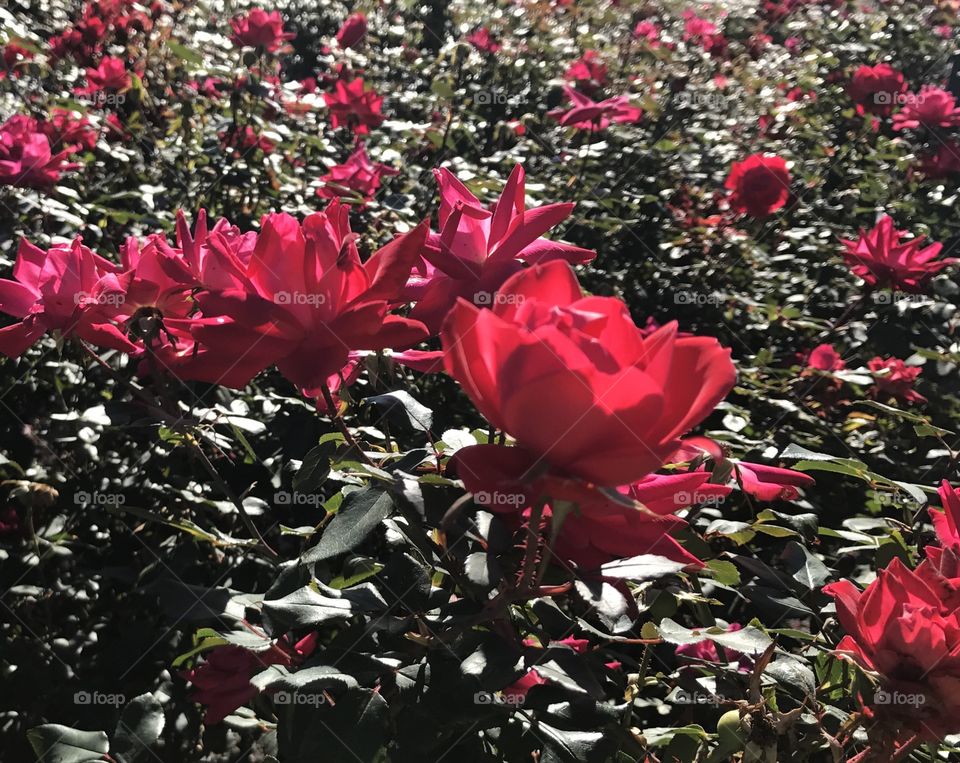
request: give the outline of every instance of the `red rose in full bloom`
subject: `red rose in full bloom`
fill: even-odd
[[[840,355],[831,344],[821,344],[811,351],[807,360],[807,367],[813,369],[824,371],[838,371],[845,369],[845,364]]]
[[[336,36],[336,41],[342,49],[346,49],[354,47],[364,39],[368,29],[367,17],[362,13],[357,12],[349,15],[340,28]]]
[[[322,198],[350,197],[359,194],[364,201],[370,201],[380,186],[382,175],[396,175],[400,171],[383,163],[370,161],[362,142],[344,163],[332,166],[329,172],[320,178],[324,183],[317,191],[317,195]]]
[[[586,93],[591,94],[606,84],[607,78],[607,66],[600,60],[599,55],[595,50],[588,50],[568,67],[564,75],[565,79],[573,83],[576,88]]]
[[[76,148],[70,144],[58,153],[53,153],[49,138],[37,121],[24,115],[15,115],[0,126],[0,185],[9,185],[36,188],[48,188],[56,183],[64,171],[72,169],[80,165],[67,162],[67,158]]]
[[[331,125],[335,129],[342,126],[353,130],[356,135],[367,135],[371,128],[379,125],[385,120],[381,110],[383,98],[372,91],[365,90],[363,80],[358,78],[346,83],[342,80],[337,80],[334,92],[324,94],[325,103],[330,112]]]
[[[490,310],[460,299],[441,330],[447,371],[458,380],[489,423],[515,437],[518,446],[478,445],[459,450],[455,466],[471,493],[484,490],[494,483],[546,475],[562,480],[579,480],[610,487],[632,484],[658,468],[680,445],[680,436],[704,419],[733,386],[736,373],[728,352],[714,338],[677,336],[677,324],[671,323],[645,338],[622,302],[614,298],[584,297],[568,263],[555,261],[519,272],[502,285]]]
[[[942,546],[960,552],[960,492],[953,488],[945,478],[937,490],[943,506],[943,512],[931,508],[929,511],[937,536]]]
[[[516,165],[498,200],[487,208],[446,168],[433,170],[440,187],[439,233],[431,233],[424,251],[423,276],[412,281],[407,294],[418,302],[410,316],[423,321],[435,334],[459,297],[481,305],[491,303],[494,294],[507,278],[526,265],[561,259],[574,263],[585,263],[595,258],[595,252],[541,237],[567,218],[575,206],[571,203],[557,203],[526,209],[525,194],[525,174],[522,165]]]
[[[889,116],[897,105],[900,94],[906,91],[906,84],[903,74],[895,70],[887,64],[882,63],[875,66],[862,65],[855,72],[848,87],[848,93],[856,105],[859,114],[867,113],[879,116]]]
[[[268,12],[260,8],[254,8],[245,15],[232,19],[231,24],[233,31],[232,39],[236,45],[263,49],[268,52],[274,52],[280,48],[284,42],[294,38],[296,34],[283,32],[283,20],[279,11]]]
[[[913,386],[922,369],[916,366],[907,366],[902,359],[892,358],[884,359],[878,356],[868,361],[868,368],[875,376],[875,386],[870,389],[873,396],[888,399],[892,397],[907,403],[926,403],[926,398],[914,390]]]
[[[122,92],[128,89],[131,85],[131,79],[124,60],[115,57],[105,56],[96,68],[86,68],[87,87],[77,92],[90,93],[103,91]]]
[[[201,292],[196,297],[201,316],[165,322],[174,333],[191,338],[199,344],[197,349],[186,347],[161,359],[183,377],[241,388],[262,370],[275,363],[280,372],[312,398],[320,395],[327,379],[346,365],[350,351],[408,347],[427,337],[426,328],[418,321],[389,314],[389,305],[402,290],[428,231],[426,222],[388,244],[362,263],[350,228],[347,207],[335,201],[323,212],[307,216],[302,222],[283,212],[264,216],[254,250],[246,264],[214,239],[205,255],[207,271],[228,275],[234,286]]]
[[[909,570],[896,557],[862,593],[848,579],[828,585],[823,590],[835,599],[838,619],[847,633],[836,647],[837,654],[880,676],[880,690],[872,697],[863,698],[867,715],[877,720],[877,733],[887,736],[894,747],[916,735],[920,740],[937,740],[960,730],[960,611],[943,596],[940,588],[929,584],[938,574],[922,563],[916,572]],[[893,694],[907,700],[890,701]]]
[[[766,217],[786,204],[790,195],[790,176],[785,161],[780,157],[754,153],[742,162],[734,162],[724,186],[731,192],[729,199],[730,207],[736,212],[745,213],[755,217]]]
[[[895,229],[892,218],[885,215],[869,233],[861,229],[858,241],[841,240],[845,247],[843,255],[852,272],[872,287],[888,287],[914,293],[921,291],[929,279],[943,268],[958,261],[952,258],[935,260],[943,246],[936,242],[922,248],[925,237],[917,237],[901,243],[901,239],[907,233]]]
[[[20,244],[13,272],[14,280],[0,279],[0,312],[19,318],[19,322],[0,329],[0,352],[9,357],[18,357],[46,332],[57,330],[65,336],[79,338],[95,345],[132,353],[138,349],[117,327],[109,323],[96,311],[95,296],[98,283],[103,276],[117,271],[118,267],[94,253],[78,238],[70,245],[61,244],[44,251],[24,240]]]
[[[922,126],[929,128],[960,126],[960,107],[957,106],[955,97],[949,92],[934,86],[924,86],[919,93],[909,96],[903,109],[893,117],[893,130],[916,129]]]

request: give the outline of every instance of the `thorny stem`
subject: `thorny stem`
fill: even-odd
[[[372,465],[372,463],[352,434],[341,416],[339,410],[334,401],[331,393],[325,384],[321,388],[324,400],[327,406],[331,420],[336,428],[343,436],[348,445],[357,452],[362,460],[368,465]]]

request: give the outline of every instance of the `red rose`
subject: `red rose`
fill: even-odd
[[[840,355],[831,344],[821,344],[814,349],[810,354],[807,360],[807,367],[813,369],[825,371],[837,371],[845,369],[845,364]]]
[[[960,614],[950,601],[944,599],[940,588],[931,586],[924,580],[937,573],[925,568],[926,562],[915,572],[908,569],[895,558],[862,593],[846,580],[826,586],[824,592],[834,597],[839,621],[847,632],[834,651],[880,677],[881,689],[874,696],[863,698],[867,715],[877,718],[878,732],[902,742],[916,735],[922,740],[937,740],[960,730]]]
[[[924,86],[918,94],[912,94],[907,97],[906,104],[902,110],[893,117],[893,130],[916,129],[922,126],[929,128],[944,127],[950,127],[960,125],[960,108],[956,104],[955,97],[949,92],[934,86]]]
[[[295,34],[283,32],[283,20],[279,11],[267,12],[260,8],[254,8],[245,15],[231,20],[233,32],[232,38],[236,45],[259,48],[269,52],[275,52],[287,40],[295,38]]]
[[[740,162],[735,162],[725,183],[725,187],[732,192],[729,199],[731,208],[736,212],[745,213],[755,217],[766,217],[785,205],[790,195],[790,176],[785,162],[781,157],[755,154]]]
[[[380,126],[384,119],[382,108],[383,98],[373,91],[365,90],[363,80],[358,78],[346,83],[341,79],[336,81],[334,93],[324,93],[324,101],[330,113],[331,125],[334,129],[342,126],[347,127],[359,135],[369,134],[370,127]]]
[[[368,26],[366,16],[360,12],[349,15],[339,30],[336,36],[337,42],[342,49],[352,48],[362,41],[368,31]]]
[[[527,474],[541,472],[613,487],[633,483],[658,468],[680,445],[679,437],[704,419],[735,383],[735,370],[727,351],[714,338],[678,336],[675,322],[645,338],[619,299],[583,296],[573,272],[565,262],[555,261],[519,272],[507,280],[491,300],[492,309],[481,309],[461,298],[441,329],[447,371],[459,382],[490,423],[515,437],[518,448],[481,444],[457,452],[458,471],[471,492],[485,489],[482,480],[473,479],[477,472]]]
[[[871,390],[872,396],[887,399],[892,397],[908,403],[925,403],[927,399],[912,388],[921,371],[920,367],[909,367],[900,359],[875,357],[868,362],[868,368],[875,376],[875,385]]]
[[[935,260],[942,250],[942,244],[933,243],[921,248],[926,237],[917,237],[901,243],[902,238],[906,232],[895,229],[891,218],[885,215],[869,233],[861,229],[858,241],[841,240],[845,247],[844,257],[852,272],[871,286],[892,288],[915,293],[921,291],[927,281],[943,268],[958,261],[951,258]]]
[[[868,113],[880,116],[888,116],[892,113],[901,93],[907,89],[903,75],[886,64],[879,64],[875,66],[861,65],[854,74],[847,90],[851,98],[857,106],[858,114]]]

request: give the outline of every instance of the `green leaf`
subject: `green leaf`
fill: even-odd
[[[731,562],[724,560],[715,560],[706,561],[707,568],[713,573],[713,578],[719,583],[723,585],[734,586],[739,585],[741,580],[738,568]]]
[[[771,639],[762,631],[751,625],[746,626],[738,631],[726,631],[717,627],[697,629],[687,629],[669,618],[665,618],[656,626],[664,640],[671,644],[680,645],[694,644],[708,640],[720,645],[746,654],[755,655],[763,654],[772,643]]]
[[[46,724],[30,729],[27,733],[27,737],[38,759],[38,763],[85,763],[104,760],[104,756],[109,752],[109,742],[106,733],[99,731],[83,731],[57,724]]]
[[[798,542],[791,541],[785,547],[781,555],[786,569],[793,579],[810,591],[819,590],[833,575],[824,563]]]
[[[339,509],[323,533],[318,544],[304,553],[301,559],[303,563],[310,564],[337,556],[355,548],[385,519],[389,516],[394,506],[393,498],[384,489],[368,487],[348,494],[344,499]]]
[[[331,621],[350,618],[356,614],[383,611],[388,605],[376,589],[369,582],[349,589],[337,590],[315,581],[313,585],[306,586],[278,599],[264,601],[262,607],[264,617],[272,634],[277,635],[292,629],[312,628]]]
[[[113,739],[113,753],[122,755],[125,760],[132,761],[148,750],[158,739],[164,727],[165,721],[162,705],[153,694],[147,693],[136,697],[125,705]]]
[[[620,578],[636,581],[654,580],[679,572],[685,568],[686,564],[655,555],[641,555],[613,561],[602,565],[601,570],[604,577]]]

